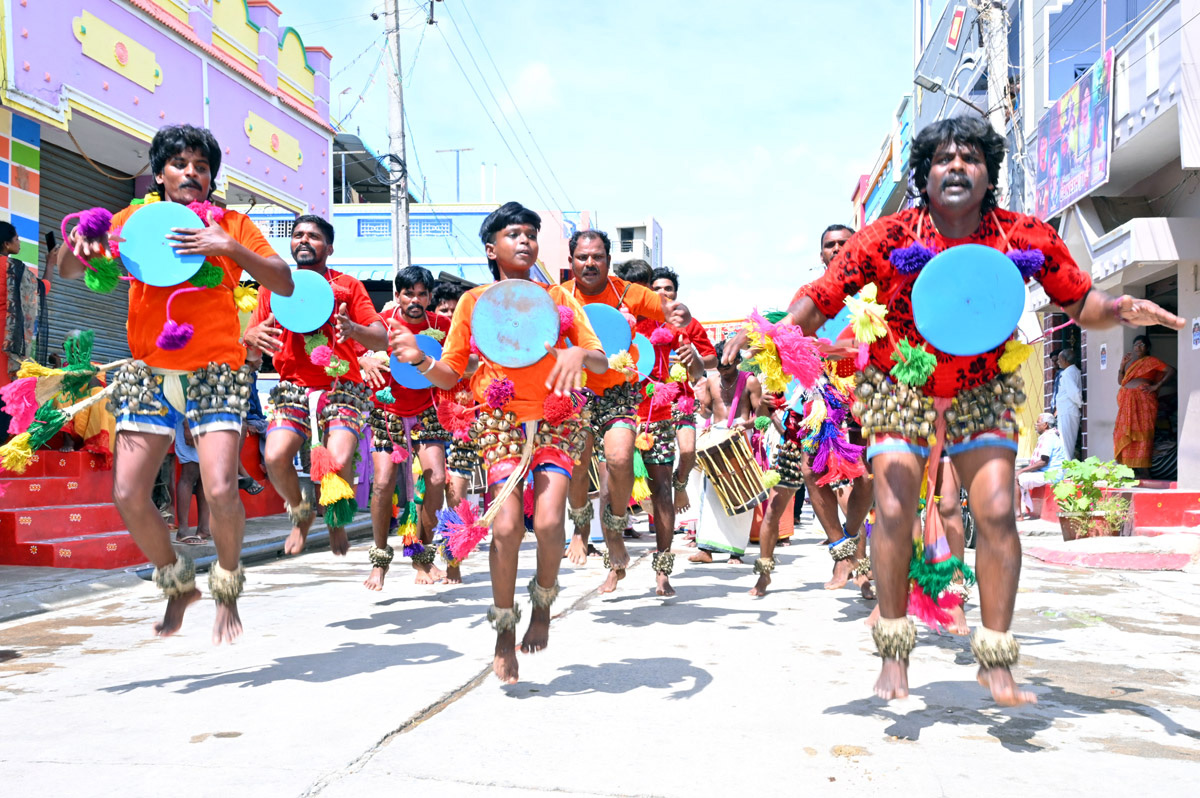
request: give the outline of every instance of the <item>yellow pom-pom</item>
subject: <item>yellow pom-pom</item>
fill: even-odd
[[[321,480],[320,504],[327,507],[342,499],[355,499],[355,494],[349,483],[336,473],[328,473]]]
[[[256,310],[258,303],[258,290],[252,287],[237,285],[234,290],[234,300],[240,312],[251,313]]]
[[[420,334],[427,336],[439,342],[443,341],[445,338],[445,333],[442,331],[431,327],[423,330]]]
[[[778,485],[781,480],[781,476],[778,471],[772,470],[768,470],[763,473],[763,484],[765,489],[769,490]]]
[[[649,499],[652,495],[647,479],[639,477],[634,480],[631,496],[633,501],[640,503]]]
[[[815,396],[811,402],[810,411],[801,421],[801,425],[811,431],[816,431],[826,419],[827,415],[827,407],[824,399],[820,396]]]
[[[999,366],[1002,372],[1009,373],[1017,371],[1024,362],[1029,358],[1033,351],[1033,347],[1014,338],[1006,342],[1005,350],[999,360]]]
[[[7,443],[0,447],[0,462],[5,470],[16,473],[24,473],[32,457],[32,450],[30,444],[30,433],[22,432],[14,437]]]
[[[642,432],[635,438],[635,447],[641,451],[647,451],[651,449],[653,445],[653,437],[648,433]]]
[[[17,378],[36,377],[46,377],[65,374],[64,370],[51,368],[42,365],[33,361],[27,360],[22,362],[20,367],[17,372]]]
[[[632,357],[629,352],[624,350],[610,356],[608,360],[610,369],[620,372],[628,378],[636,375],[636,368]]]
[[[669,381],[682,383],[687,380],[688,372],[686,368],[681,363],[677,363],[672,365],[669,372]]]
[[[877,287],[873,282],[863,288],[858,297],[847,297],[844,302],[850,310],[850,323],[858,342],[870,344],[887,334],[888,330],[886,320],[887,309],[876,301]]]

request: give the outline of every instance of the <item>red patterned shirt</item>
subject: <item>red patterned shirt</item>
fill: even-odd
[[[808,296],[822,313],[831,318],[843,307],[845,297],[855,295],[871,282],[878,287],[878,301],[888,307],[886,321],[897,340],[908,339],[914,346],[925,342],[913,320],[911,293],[916,276],[899,273],[888,260],[892,250],[912,245],[920,232],[920,242],[937,253],[966,242],[987,245],[1002,251],[1037,249],[1045,256],[1045,264],[1034,276],[1052,301],[1063,307],[1080,301],[1091,289],[1092,277],[1078,268],[1063,241],[1051,226],[1033,217],[999,209],[985,216],[975,234],[963,239],[948,239],[937,233],[925,209],[913,208],[882,218],[853,236],[821,277],[798,290],[796,297]],[[999,375],[998,362],[1004,346],[977,356],[955,356],[926,347],[937,356],[937,367],[924,389],[927,395],[950,397]],[[871,345],[871,362],[886,373],[895,365],[891,357],[893,343],[885,336]]]

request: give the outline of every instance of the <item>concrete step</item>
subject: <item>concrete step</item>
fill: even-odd
[[[67,506],[28,508],[0,510],[0,543],[32,543],[59,538],[121,531],[125,531],[125,524],[114,504],[84,504]]]
[[[1182,521],[1183,526],[1190,527],[1200,527],[1200,509],[1185,511]]]
[[[127,532],[121,531],[91,535],[50,539],[33,543],[0,543],[0,563],[12,565],[77,568],[120,568],[145,563],[145,557]]]
[[[1133,531],[1134,536],[1152,537],[1156,537],[1164,535],[1177,535],[1181,534],[1200,535],[1200,527],[1174,526],[1149,526],[1145,527],[1136,527]]]

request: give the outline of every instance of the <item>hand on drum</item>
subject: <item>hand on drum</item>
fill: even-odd
[[[373,389],[382,389],[387,385],[388,363],[370,354],[363,354],[358,360],[365,383]]]
[[[1178,330],[1183,328],[1186,323],[1184,319],[1169,312],[1150,300],[1137,299],[1129,295],[1124,295],[1117,300],[1120,318],[1123,323],[1132,326],[1148,326],[1159,325]]]
[[[402,363],[417,364],[422,362],[426,359],[426,355],[418,346],[415,335],[401,325],[390,326],[388,333],[389,347],[393,356]]]
[[[252,349],[272,355],[277,354],[282,348],[282,330],[275,326],[275,318],[272,312],[260,324],[248,329],[243,337],[243,342],[248,349]]]
[[[555,365],[549,374],[545,383],[545,387],[551,390],[557,395],[562,395],[583,387],[583,371],[586,358],[590,351],[577,346],[569,349],[558,349],[546,342],[545,347],[548,353],[555,358]]]
[[[233,256],[237,245],[233,238],[213,220],[212,212],[210,209],[207,226],[199,229],[179,228],[172,228],[172,234],[165,237],[171,241],[176,253],[182,255],[199,254],[207,256]]]

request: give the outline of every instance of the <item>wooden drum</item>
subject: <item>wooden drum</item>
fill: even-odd
[[[763,483],[763,473],[754,458],[748,442],[742,433],[720,428],[713,428],[703,434],[697,442],[697,461],[700,468],[711,481],[726,513],[732,516],[745,512],[764,502],[767,497],[767,490]]]

